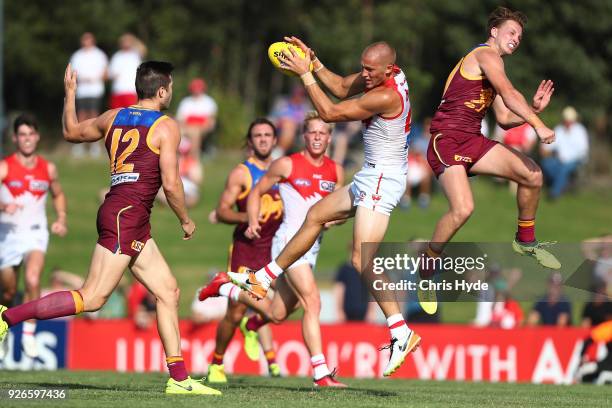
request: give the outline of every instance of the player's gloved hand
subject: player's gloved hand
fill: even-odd
[[[181,224],[181,226],[184,232],[183,240],[187,240],[191,239],[196,228],[195,223],[190,219],[188,219],[188,221]]]
[[[543,127],[538,127],[534,128],[535,131],[542,143],[549,144],[554,142],[555,140],[555,135],[554,131],[545,126]]]
[[[51,226],[51,233],[52,233],[61,237],[64,237],[67,233],[68,229],[67,228],[66,222],[63,220],[56,220]]]

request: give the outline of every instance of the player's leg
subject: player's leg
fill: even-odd
[[[55,292],[43,297],[6,310],[0,306],[0,341],[2,341],[9,327],[30,319],[44,320],[78,314],[84,311],[95,311],[101,308],[119,282],[123,272],[130,262],[130,256],[112,253],[101,245],[97,244],[94,250],[88,275],[82,288],[77,291],[65,291]]]
[[[33,250],[28,253],[24,259],[25,292],[24,301],[26,302],[40,298],[40,278],[44,266],[45,254],[42,250]],[[22,346],[25,354],[32,358],[38,357],[38,351],[34,334],[36,330],[36,320],[29,320],[23,323],[22,342]]]
[[[559,269],[561,265],[554,255],[542,248],[545,244],[538,243],[535,236],[535,218],[539,202],[540,193],[543,183],[543,176],[540,168],[535,162],[523,153],[509,148],[501,144],[497,144],[475,163],[471,170],[475,174],[490,175],[507,179],[514,181],[518,184],[516,197],[518,209],[518,226],[512,248],[518,253],[534,257],[540,264],[548,268]]]
[[[0,280],[1,304],[6,305],[12,305],[17,289],[17,275],[18,277],[17,267],[12,266],[8,266],[0,269]]]
[[[328,195],[311,207],[302,226],[290,241],[286,245],[277,258],[269,264],[255,273],[245,274],[229,273],[232,281],[259,298],[263,298],[271,282],[284,272],[283,271],[305,254],[313,245],[327,222],[346,219],[354,216],[353,197],[350,191],[350,185],[347,185]]]
[[[221,393],[193,380],[188,376],[182,356],[178,314],[179,290],[177,282],[154,240],[150,238],[145,244],[141,252],[130,264],[130,268],[133,274],[156,298],[157,325],[159,334],[165,351],[167,365],[171,377],[168,381],[165,393],[187,393],[217,395]]]
[[[248,308],[244,305],[228,299],[228,307],[225,315],[219,323],[217,327],[215,347],[210,365],[208,371],[207,380],[211,383],[227,383],[227,378],[224,369],[223,361],[225,353],[230,342],[234,335],[235,331]]]
[[[268,365],[269,374],[273,377],[280,377],[280,367],[276,361],[276,354],[273,342],[273,337],[272,330],[270,325],[264,325],[257,330],[258,339],[262,349]],[[246,317],[245,326],[248,321]]]

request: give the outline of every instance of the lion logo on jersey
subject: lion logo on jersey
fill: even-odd
[[[281,200],[273,198],[270,194],[264,194],[261,196],[260,207],[260,223],[266,223],[273,215],[275,220],[279,219],[282,215],[283,211],[283,204]]]

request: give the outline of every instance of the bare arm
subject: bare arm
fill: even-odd
[[[509,117],[508,110],[525,122],[529,123],[536,131],[541,140],[550,144],[554,139],[554,132],[547,128],[530,106],[529,106],[521,93],[515,89],[505,74],[504,66],[501,57],[492,50],[488,49],[484,49],[474,55],[483,73],[491,83],[498,94],[493,104],[493,108],[500,124],[507,127],[519,121],[512,122],[512,117]]]
[[[233,208],[241,193],[245,192],[248,187],[247,185],[248,179],[244,166],[240,165],[232,170],[227,179],[225,188],[221,195],[216,209],[217,219],[222,222],[228,224],[248,223],[247,212],[238,212]]]
[[[365,83],[359,73],[355,73],[344,77],[336,74],[324,66],[316,56],[314,51],[298,38],[293,36],[291,37],[284,37],[286,41],[302,49],[305,54],[309,56],[313,63],[313,68],[317,76],[328,90],[336,97],[340,99],[344,99],[358,94],[365,91]]]
[[[244,235],[251,239],[256,238],[260,238],[259,232],[261,228],[259,224],[259,217],[261,196],[274,185],[291,174],[292,168],[292,160],[288,157],[283,157],[274,161],[266,173],[261,177],[256,185],[249,194],[247,201],[247,210],[249,226]]]
[[[67,207],[66,203],[66,199],[60,183],[56,166],[52,163],[48,163],[48,170],[51,182],[50,183],[50,189],[53,200],[53,204],[57,218],[55,222],[51,226],[51,232],[60,236],[66,235],[67,231],[67,215],[66,211]]]
[[[188,215],[185,199],[183,187],[179,174],[178,161],[178,156],[177,152],[180,139],[180,134],[178,125],[175,120],[168,118],[161,121],[154,132],[159,132],[160,153],[159,162],[161,173],[162,185],[168,204],[176,215],[184,232],[183,240],[190,239],[195,229],[195,225]]]

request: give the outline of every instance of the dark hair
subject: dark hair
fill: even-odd
[[[161,87],[168,88],[171,81],[171,74],[174,68],[172,64],[168,62],[156,61],[148,61],[141,63],[137,70],[135,84],[137,94],[139,99],[148,99],[153,98]]]
[[[489,16],[487,26],[487,35],[490,36],[491,34],[491,28],[498,27],[506,21],[508,20],[512,20],[518,23],[523,29],[527,22],[527,18],[526,15],[519,11],[514,11],[504,7],[499,6]]]
[[[13,128],[14,132],[14,134],[17,134],[19,127],[23,125],[26,125],[32,128],[37,131],[38,131],[38,123],[35,117],[32,115],[28,113],[24,113],[22,114],[21,114],[15,119]]]
[[[273,130],[273,133],[274,137],[277,137],[277,130],[275,126],[271,121],[266,118],[262,117],[256,119],[250,124],[246,135],[246,139],[249,140],[251,139],[251,134],[252,130],[256,125],[265,124],[269,125]]]

